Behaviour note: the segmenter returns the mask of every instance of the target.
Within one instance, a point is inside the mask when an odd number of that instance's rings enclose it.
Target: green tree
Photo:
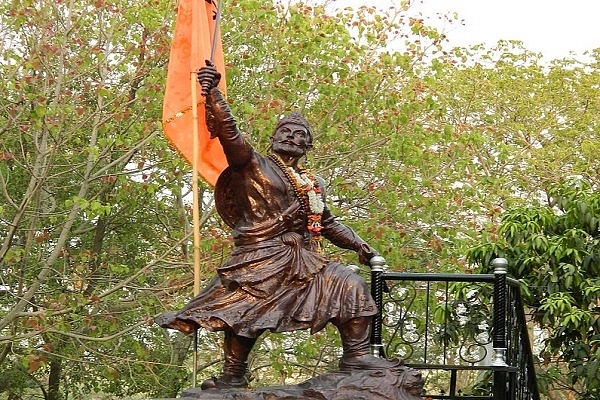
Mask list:
[[[444,78],[437,81],[436,91],[447,111],[446,117],[457,140],[454,144],[463,146],[475,159],[468,167],[471,177],[485,184],[479,191],[495,192],[502,206],[534,201],[547,185],[559,182],[563,176],[579,174],[596,179],[598,170],[590,155],[597,149],[598,108],[597,86],[600,81],[595,62],[590,65],[571,60],[557,60],[549,65],[540,63],[539,55],[526,50],[520,42],[501,41],[494,49],[477,48],[458,50],[455,54],[457,61],[452,68],[444,69]],[[480,86],[471,83],[480,82]]]
[[[172,2],[156,1],[151,9],[134,2],[25,1],[0,3],[3,42],[0,67],[5,78],[0,103],[0,182],[2,190],[0,205],[0,273],[3,290],[0,301],[0,391],[15,399],[35,386],[46,399],[52,400],[101,391],[123,395],[146,391],[176,393],[188,372],[180,366],[186,355],[173,347],[185,348],[190,338],[177,342],[152,325],[152,318],[166,297],[173,302],[172,292],[190,283],[191,275],[187,257],[186,211],[182,202],[186,165],[172,154],[161,134],[159,123]]]
[[[422,20],[411,18],[406,7],[379,12],[372,6],[343,10],[333,15],[324,13],[324,7],[306,5],[299,2],[289,8],[249,1],[231,3],[224,27],[227,37],[234,39],[243,35],[243,40],[228,42],[226,55],[231,66],[228,77],[230,88],[244,88],[240,91],[229,91],[229,100],[242,127],[262,149],[266,148],[266,139],[279,116],[291,108],[300,108],[312,123],[316,133],[316,144],[308,160],[311,168],[324,177],[331,188],[333,206],[338,214],[349,217],[349,223],[380,248],[394,267],[415,270],[454,269],[456,263],[452,261],[453,244],[449,239],[457,235],[455,227],[439,217],[454,215],[446,201],[450,191],[441,188],[435,178],[442,171],[430,163],[437,163],[437,159],[424,157],[428,148],[450,134],[438,121],[444,113],[429,87],[448,58],[442,50],[444,36],[423,24]],[[437,203],[438,195],[445,204]],[[371,222],[364,226],[365,218]]]
[[[1,148],[0,259],[2,294],[0,298],[0,389],[11,398],[31,393],[34,385],[39,396],[53,400],[97,392],[119,396],[141,393],[164,396],[175,395],[186,384],[189,338],[172,335],[152,325],[152,317],[164,310],[178,308],[190,296],[191,262],[189,251],[189,168],[169,149],[158,125],[174,4],[169,1],[155,1],[149,8],[127,0],[112,2],[2,2],[2,73],[7,80],[0,103]],[[230,100],[243,128],[255,136],[257,148],[263,148],[277,117],[286,110],[300,107],[314,123],[320,145],[312,161],[315,169],[326,176],[331,186],[343,186],[339,194],[332,195],[341,214],[380,220],[385,213],[367,204],[388,181],[383,170],[372,179],[369,171],[381,169],[386,160],[378,156],[379,147],[391,140],[388,122],[413,132],[407,117],[429,108],[424,98],[412,103],[423,76],[418,58],[428,49],[409,45],[406,54],[385,50],[389,41],[403,35],[405,27],[437,48],[440,38],[417,20],[402,22],[399,9],[382,18],[369,6],[328,16],[322,6],[269,4],[251,0],[229,4],[223,29],[230,67]],[[202,184],[202,265],[206,274],[222,263],[229,245],[228,233],[213,212],[210,190]],[[310,373],[320,372],[335,355],[312,351],[318,345],[301,334],[296,338],[265,338],[265,347],[278,342],[297,353],[316,355]],[[204,334],[201,364],[208,373],[218,354],[218,339]],[[368,238],[381,239],[381,229],[361,232]],[[387,111],[392,104],[404,111]],[[386,196],[395,201],[394,191],[390,190]]]
[[[590,65],[570,59],[556,60],[549,65],[541,64],[538,55],[523,48],[521,43],[502,41],[495,48],[489,49],[478,47],[457,50],[455,67],[446,69],[443,78],[437,81],[436,91],[444,104],[447,122],[452,128],[454,139],[450,146],[461,148],[473,157],[462,161],[468,173],[461,189],[467,188],[462,203],[467,206],[472,237],[475,250],[470,252],[469,261],[476,260],[479,267],[489,266],[497,243],[514,258],[520,258],[519,251],[525,244],[509,251],[505,244],[507,234],[515,239],[519,229],[529,232],[529,225],[523,226],[526,216],[550,215],[557,189],[568,176],[580,176],[594,188],[598,183],[597,164],[593,159],[592,153],[598,151],[598,112],[597,89],[600,79],[597,68],[598,52],[592,52]],[[569,387],[575,381],[585,379],[584,371],[574,363],[561,363],[563,370],[543,368],[549,372],[540,381],[556,389],[562,387],[561,378],[568,374],[570,378]],[[531,283],[541,276],[539,271],[521,271],[514,269],[513,274]],[[523,218],[507,233],[510,217]],[[547,208],[545,212],[539,211],[545,202]],[[483,241],[483,246],[477,246],[475,241]],[[532,236],[521,238],[526,243]]]
[[[563,383],[580,398],[598,399],[600,395],[599,369],[600,365],[600,263],[600,196],[595,185],[582,178],[573,178],[548,190],[547,203],[511,209],[504,213],[497,233],[488,233],[485,241],[469,253],[469,258],[485,271],[493,257],[505,257],[509,262],[509,273],[522,281],[526,301],[531,310],[535,324],[544,332],[544,349],[541,354],[545,374],[540,381],[547,386],[549,378],[557,386]]]
[[[190,169],[168,146],[160,131],[162,96],[175,4],[173,0],[140,1],[52,1],[0,1],[0,70],[4,79],[0,101],[0,392],[13,399],[28,393],[50,399],[78,397],[99,391],[116,397],[138,393],[171,397],[190,384],[190,338],[163,331],[152,324],[153,315],[178,308],[191,297],[192,266],[190,247]],[[493,49],[445,50],[444,36],[409,14],[408,4],[381,12],[370,6],[329,12],[332,1],[315,4],[231,0],[224,2],[222,29],[228,72],[228,99],[242,129],[259,150],[264,151],[277,118],[295,107],[304,112],[316,131],[316,144],[307,164],[326,180],[333,210],[384,255],[393,269],[417,271],[463,271],[467,266],[463,251],[480,239],[480,230],[489,224],[496,231],[503,210],[537,200],[547,187],[569,173],[597,179],[598,76],[598,52],[589,66],[563,59],[548,67],[540,65],[535,55],[512,43],[502,43]],[[315,338],[304,334],[265,337],[252,365],[261,384],[299,380],[335,366],[337,335],[327,330]],[[225,260],[230,245],[229,232],[213,211],[211,189],[201,183],[201,263],[205,279]],[[214,374],[220,357],[219,335],[201,333],[200,373]],[[328,247],[329,256],[356,263],[356,256]]]

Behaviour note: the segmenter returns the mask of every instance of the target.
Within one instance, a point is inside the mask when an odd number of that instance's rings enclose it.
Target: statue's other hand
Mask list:
[[[378,256],[379,254],[377,251],[365,243],[363,243],[360,247],[358,253],[359,261],[361,264],[370,266],[370,262],[369,262],[374,256]]]
[[[212,88],[217,87],[219,83],[221,78],[221,74],[217,70],[213,63],[206,59],[206,65],[198,70],[197,77],[198,81],[202,88],[202,95],[206,97]]]

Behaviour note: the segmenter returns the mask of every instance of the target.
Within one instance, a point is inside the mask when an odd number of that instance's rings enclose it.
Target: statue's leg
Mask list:
[[[339,364],[341,371],[364,370],[373,370],[392,369],[402,367],[403,363],[402,360],[389,360],[377,357],[370,354],[370,342],[369,344],[372,317],[357,317],[337,326],[341,336],[343,348],[343,354]]]
[[[250,375],[247,368],[247,360],[250,352],[256,342],[256,338],[250,338],[239,336],[228,329],[225,330],[224,345],[224,360],[223,374],[219,377],[213,377],[204,381],[201,386],[202,389],[221,388],[243,388],[248,387],[250,380]]]

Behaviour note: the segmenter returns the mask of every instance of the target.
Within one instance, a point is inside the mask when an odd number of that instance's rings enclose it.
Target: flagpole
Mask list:
[[[194,240],[194,297],[200,292],[200,252],[199,241],[200,237],[199,232],[199,204],[198,181],[199,136],[198,121],[198,112],[197,108],[198,104],[197,95],[197,85],[196,81],[197,73],[193,70],[190,75],[191,85],[192,119],[193,121],[193,169],[192,173],[193,185],[193,201],[194,205],[193,210]]]
[[[193,239],[194,279],[194,288],[193,292],[195,297],[200,292],[200,254],[199,213],[198,163],[199,149],[199,138],[197,100],[197,85],[196,81],[197,73],[193,70],[190,74],[191,88],[193,143],[192,181],[193,199]],[[196,387],[197,379],[197,346],[198,340],[197,329],[194,333],[192,387]]]
[[[193,198],[193,213],[194,271],[194,297],[200,293],[200,244],[199,221],[199,198],[198,177],[199,173],[198,169],[199,147],[198,110],[197,77],[197,71],[190,71],[192,120],[193,142],[192,182]],[[193,363],[192,388],[197,386],[198,339],[198,330],[194,330],[193,347]],[[216,47],[216,40],[219,27],[221,8],[221,0],[218,1],[216,18],[211,47],[210,60],[212,63]],[[191,41],[194,43],[199,43],[198,32],[193,30],[192,34],[196,36],[196,40]],[[193,18],[198,16],[194,15]]]
[[[191,95],[192,127],[193,145],[192,166],[193,213],[193,235],[194,285],[193,290],[194,298],[200,291],[200,244],[199,221],[199,189],[198,185],[199,165],[199,136],[198,113],[197,76],[197,71],[194,69],[200,67],[197,65],[190,65],[191,70],[190,73]],[[194,330],[193,345],[193,356],[192,387],[197,387],[198,347],[198,330]],[[198,29],[192,31],[193,38],[192,43],[199,46],[200,40]],[[197,7],[192,7],[192,19],[200,18],[200,9]],[[191,51],[197,51],[200,49],[195,49]]]

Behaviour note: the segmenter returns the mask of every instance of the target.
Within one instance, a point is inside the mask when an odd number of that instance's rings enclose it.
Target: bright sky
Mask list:
[[[600,48],[600,0],[411,0],[411,14],[422,13],[422,17],[431,25],[446,33],[452,46],[465,47],[474,44],[484,43],[491,46],[501,39],[515,39],[523,41],[525,49],[542,53],[545,59],[568,57],[570,52],[581,55],[584,51]],[[442,22],[438,15],[457,12],[459,20],[451,26]],[[400,3],[400,0],[375,0],[377,5],[381,8]],[[336,4],[347,4],[355,6],[365,4],[365,0],[337,0]],[[465,22],[461,25],[460,20]]]

